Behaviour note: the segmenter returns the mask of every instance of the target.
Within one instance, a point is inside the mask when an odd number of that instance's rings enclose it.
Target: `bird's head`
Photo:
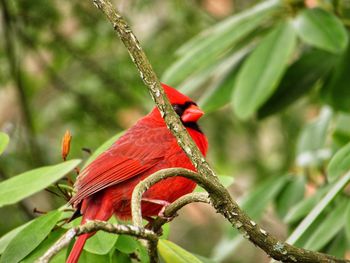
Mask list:
[[[197,122],[203,115],[204,113],[197,105],[197,104],[190,99],[190,98],[173,88],[162,83],[162,86],[166,94],[176,113],[177,113],[184,125]]]

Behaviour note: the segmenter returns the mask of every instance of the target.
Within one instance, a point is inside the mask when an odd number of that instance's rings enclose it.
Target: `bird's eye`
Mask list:
[[[176,113],[181,117],[181,115],[182,115],[184,110],[183,107],[180,106],[182,105],[176,104],[174,105],[173,106],[173,107]]]

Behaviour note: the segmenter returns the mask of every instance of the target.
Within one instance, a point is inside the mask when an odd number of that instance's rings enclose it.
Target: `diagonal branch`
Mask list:
[[[221,214],[250,241],[262,249],[273,258],[285,262],[350,262],[350,261],[338,259],[332,256],[295,247],[280,241],[262,229],[243,212],[237,204],[231,197],[226,189],[220,183],[217,177],[202,155],[182,124],[165,95],[159,81],[138,41],[126,22],[108,0],[93,0],[94,5],[98,8],[105,14],[126,47],[139,72],[142,79],[147,86],[155,103],[164,119],[166,124],[172,133],[176,138],[178,143],[187,155],[196,168],[199,175],[191,171],[181,170],[181,176],[185,176],[197,182],[208,191],[213,206]],[[167,177],[180,175],[173,170],[167,174],[161,171],[149,177],[139,185],[137,189],[143,188],[145,190],[152,185],[150,181],[159,181]],[[141,226],[139,214],[134,220],[137,226]],[[136,193],[139,199],[143,194]]]
[[[164,224],[169,222],[168,218],[172,219],[176,215],[177,211],[188,204],[198,202],[210,204],[210,200],[208,195],[209,194],[200,192],[200,193],[195,192],[195,193],[186,194],[167,206],[166,207],[164,211],[164,217],[159,217],[154,220],[151,225],[151,229],[156,233],[159,231]]]

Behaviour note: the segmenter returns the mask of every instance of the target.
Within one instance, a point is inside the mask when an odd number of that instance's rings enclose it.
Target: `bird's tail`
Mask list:
[[[81,254],[86,241],[92,234],[84,234],[80,236],[79,236],[74,245],[66,262],[67,263],[77,263]]]
[[[82,210],[81,208],[83,216],[82,220],[81,225],[86,223],[89,220],[97,220],[106,221],[112,216],[114,211],[111,200],[104,194],[99,194],[101,195],[96,195],[91,198],[83,199]],[[68,258],[66,263],[77,263],[82,252],[84,246],[87,239],[95,234],[95,232],[89,233],[81,235],[77,238]]]

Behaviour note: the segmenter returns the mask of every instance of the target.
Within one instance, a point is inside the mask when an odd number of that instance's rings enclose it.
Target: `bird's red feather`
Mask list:
[[[76,194],[70,201],[76,208],[80,207],[80,211],[83,215],[83,221],[96,219],[101,220],[108,220],[113,214],[122,219],[128,219],[131,215],[130,202],[133,189],[141,180],[161,169],[175,167],[179,167],[196,170],[186,155],[178,145],[176,139],[169,131],[160,115],[159,111],[155,108],[152,112],[140,120],[132,127],[106,151],[84,169],[79,176],[75,184]],[[149,200],[159,200],[171,202],[184,195],[193,191],[196,183],[188,179],[181,177],[173,177],[162,181],[151,187],[143,196]],[[166,94],[172,104],[183,104],[192,100],[171,87],[163,85]],[[207,140],[203,132],[190,128],[186,128],[201,151],[205,155],[208,147]],[[156,216],[162,210],[162,205],[147,201],[142,201],[142,216]],[[90,235],[79,237],[74,247],[67,262],[75,263],[78,259],[85,242]]]

